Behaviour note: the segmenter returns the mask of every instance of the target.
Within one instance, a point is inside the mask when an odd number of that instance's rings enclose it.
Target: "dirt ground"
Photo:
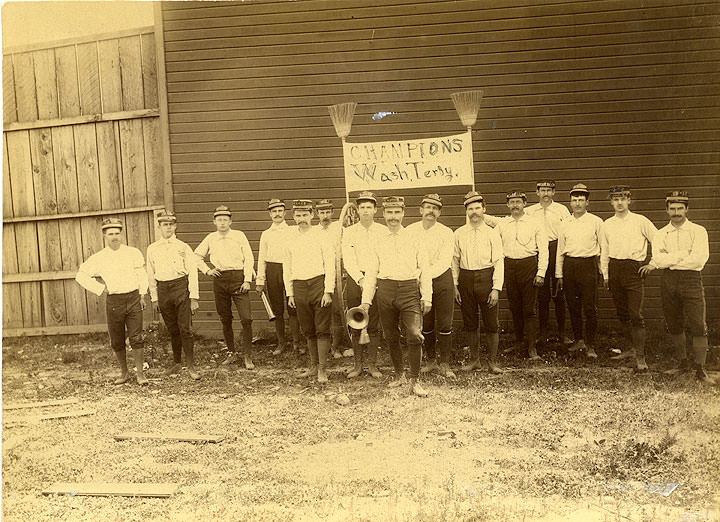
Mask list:
[[[272,345],[255,345],[257,371],[221,366],[221,344],[205,339],[196,346],[203,380],[191,381],[185,370],[178,378],[161,376],[169,358],[164,340],[154,333],[146,350],[151,384],[113,386],[113,357],[103,336],[14,339],[3,342],[2,406],[32,401],[77,398],[78,404],[3,411],[3,519],[7,521],[61,520],[126,521],[180,520],[345,521],[701,521],[720,520],[720,387],[697,384],[690,374],[672,379],[661,372],[672,363],[653,354],[650,374],[640,376],[607,360],[607,349],[618,340],[604,336],[596,364],[566,358],[559,344],[541,349],[544,362],[533,366],[516,357],[502,357],[507,373],[495,377],[482,370],[449,382],[438,376],[423,377],[431,396],[421,400],[366,376],[350,382],[343,376],[352,359],[336,360],[326,387],[295,377],[304,360],[293,354],[271,357]],[[177,482],[179,491],[169,499],[111,498],[40,494],[56,482]],[[175,431],[223,435],[223,442],[202,444],[152,440],[115,441],[112,435],[129,431],[155,433]],[[79,409],[93,410],[93,415],[53,420],[36,420],[38,414]],[[336,403],[339,394],[347,394],[349,405]],[[389,361],[384,356],[382,370],[389,375]],[[457,350],[454,363],[459,364],[464,352]],[[659,340],[653,352],[662,352]]]

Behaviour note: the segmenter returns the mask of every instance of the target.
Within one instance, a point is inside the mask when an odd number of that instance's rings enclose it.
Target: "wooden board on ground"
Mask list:
[[[180,485],[173,483],[97,483],[56,483],[42,491],[43,495],[95,496],[117,496],[140,497],[149,497],[166,498],[172,496],[178,489]]]
[[[203,442],[218,443],[222,441],[225,437],[221,435],[207,435],[183,432],[153,433],[128,432],[123,434],[114,435],[114,439],[118,441],[136,439],[142,439],[163,440],[187,442]]]
[[[13,425],[30,424],[45,420],[51,420],[69,418],[93,415],[95,414],[95,410],[86,410],[70,410],[62,412],[58,412],[31,416],[14,419],[8,419],[8,422]]]
[[[51,406],[64,405],[71,404],[75,404],[79,402],[77,398],[72,398],[68,399],[61,399],[37,402],[13,404],[3,405],[2,410],[11,410],[29,408],[37,408]]]

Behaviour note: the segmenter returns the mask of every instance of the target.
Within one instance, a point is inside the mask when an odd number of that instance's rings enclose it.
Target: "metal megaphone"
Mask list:
[[[361,330],[359,341],[359,344],[368,344],[370,341],[367,329],[369,322],[369,316],[365,309],[359,306],[348,309],[346,313],[346,321],[349,327],[354,329]]]

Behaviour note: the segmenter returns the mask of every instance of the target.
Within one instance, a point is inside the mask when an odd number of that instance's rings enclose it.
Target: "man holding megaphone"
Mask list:
[[[373,245],[387,232],[387,227],[373,220],[377,210],[377,201],[372,192],[362,191],[356,199],[360,221],[346,228],[342,235],[342,257],[345,269],[348,275],[347,286],[347,302],[349,309],[361,304],[363,285],[372,254]],[[371,300],[368,310],[369,322],[366,328],[369,335],[367,340],[360,338],[361,329],[351,327],[354,356],[354,367],[346,376],[351,379],[360,376],[363,371],[363,361],[367,362],[368,371],[372,377],[381,379],[382,375],[377,366],[377,354],[380,340],[379,327],[379,314],[375,300]],[[367,346],[367,355],[365,359],[363,351]]]
[[[399,328],[401,320],[405,328],[408,349],[410,393],[420,397],[427,397],[427,392],[418,381],[420,367],[423,337],[421,332],[423,315],[429,313],[432,307],[432,280],[426,253],[417,240],[417,236],[402,226],[405,205],[403,197],[390,196],[383,199],[383,213],[389,230],[377,239],[372,247],[368,268],[363,282],[362,307],[369,310],[377,289],[377,299],[384,335],[387,342],[395,372],[394,379],[388,386],[395,387],[409,383],[404,374],[403,355],[399,342]]]

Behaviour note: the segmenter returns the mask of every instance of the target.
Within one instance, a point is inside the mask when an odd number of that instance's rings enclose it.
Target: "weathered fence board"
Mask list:
[[[52,48],[32,52],[34,65],[38,115],[38,119],[49,119],[58,117],[58,99],[57,84],[54,51]]]
[[[33,120],[38,118],[38,112],[35,85],[34,66],[31,52],[14,55],[13,64],[17,117],[17,121]]]
[[[59,117],[65,117],[80,115],[80,104],[78,78],[78,70],[75,46],[60,47],[55,49],[55,63],[58,95]]]
[[[81,114],[94,114],[102,112],[100,89],[100,81],[98,59],[98,50],[97,41],[76,46],[77,52],[80,108]]]
[[[123,110],[131,110],[143,108],[144,104],[142,69],[142,64],[140,36],[134,36],[119,39],[119,60],[122,83],[122,102]]]
[[[120,70],[118,40],[107,40],[98,42],[98,52],[99,74],[102,97],[102,112],[114,112],[122,110],[121,77]]]
[[[12,56],[5,56],[2,62],[3,84],[3,121],[5,124],[17,121],[17,114],[15,94],[13,72],[13,63]]]

